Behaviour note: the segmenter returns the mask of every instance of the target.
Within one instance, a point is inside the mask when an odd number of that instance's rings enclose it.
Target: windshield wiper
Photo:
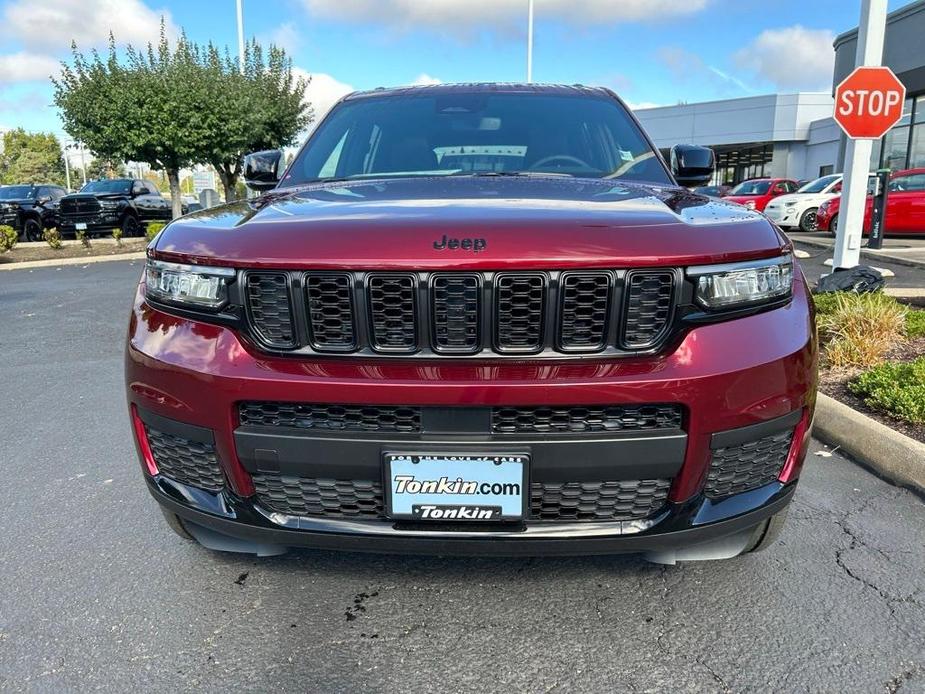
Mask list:
[[[574,178],[573,174],[561,172],[523,171],[461,171],[448,175],[455,176],[499,177],[565,177]]]

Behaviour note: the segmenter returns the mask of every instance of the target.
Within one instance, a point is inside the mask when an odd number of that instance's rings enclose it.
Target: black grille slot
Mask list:
[[[654,479],[607,482],[583,482],[532,484],[530,504],[532,519],[558,521],[564,520],[587,521],[602,520],[640,520],[653,515],[665,505],[671,483],[671,479]]]
[[[286,273],[247,273],[245,287],[246,297],[252,325],[259,339],[271,346],[281,348],[291,348],[296,344],[288,278]]]
[[[439,275],[433,278],[432,288],[434,345],[438,351],[465,353],[471,353],[478,350],[480,345],[480,288],[479,277],[472,275]]]
[[[415,286],[413,277],[406,275],[371,275],[368,282],[370,317],[371,315],[371,340],[374,348],[382,351],[413,352],[417,345]]]
[[[352,280],[348,274],[318,274],[305,277],[308,318],[312,345],[318,351],[349,351],[356,348],[356,335],[354,323],[354,309]]]
[[[544,276],[535,274],[528,275],[501,275],[497,280],[495,289],[496,293],[496,344],[499,351],[514,352],[530,352],[539,350],[542,345],[546,299],[546,281]]]
[[[642,349],[654,346],[663,338],[669,326],[672,310],[674,287],[674,273],[667,271],[643,271],[630,273],[627,279],[623,337],[622,342],[627,349]]]
[[[704,489],[705,496],[712,498],[723,497],[759,488],[776,480],[787,458],[791,445],[793,430],[788,430],[739,445],[714,450]]]
[[[582,273],[566,275],[561,283],[560,346],[565,349],[584,350],[596,350],[605,346],[610,300],[611,281],[608,273]]]
[[[544,434],[593,433],[666,429],[680,429],[682,422],[681,406],[675,405],[633,405],[629,406],[543,407],[497,407],[492,410],[492,432],[504,434]]]
[[[348,431],[419,432],[421,428],[421,411],[420,407],[394,406],[286,403],[282,402],[244,402],[239,405],[239,416],[241,425]]]
[[[341,480],[295,477],[272,474],[255,474],[253,478],[256,494],[260,504],[268,509],[288,515],[354,518],[383,518],[383,491],[380,482],[356,480]]]
[[[223,489],[224,480],[213,445],[194,441],[156,430],[146,425],[147,438],[156,464],[160,474],[184,484],[214,492]]]

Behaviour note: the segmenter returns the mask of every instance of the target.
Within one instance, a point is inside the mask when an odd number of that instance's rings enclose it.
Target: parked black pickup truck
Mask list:
[[[124,237],[141,235],[147,223],[155,221],[169,221],[172,216],[171,203],[160,194],[154,183],[138,179],[112,179],[88,182],[78,193],[62,197],[59,206],[59,229],[62,234],[74,236],[79,231],[86,231],[89,235],[108,234],[115,228],[120,228]]]
[[[56,226],[57,203],[67,192],[63,187],[50,184],[25,184],[0,187],[0,225],[12,226],[26,241],[41,241],[44,229]]]

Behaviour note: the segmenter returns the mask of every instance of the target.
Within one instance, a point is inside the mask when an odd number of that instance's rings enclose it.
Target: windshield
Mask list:
[[[101,180],[89,182],[82,188],[80,192],[89,193],[103,193],[126,194],[130,192],[132,184],[132,180],[118,179],[113,180]]]
[[[832,184],[840,179],[841,175],[832,175],[828,176],[824,176],[808,183],[803,186],[796,191],[798,193],[819,193]]]
[[[20,185],[18,186],[7,186],[0,188],[0,200],[5,200],[28,199],[34,197],[35,187],[31,185]]]
[[[757,180],[753,181],[744,181],[734,188],[730,193],[730,195],[763,195],[767,193],[771,185],[771,181],[765,180]]]
[[[283,187],[332,178],[441,175],[498,175],[519,173],[644,180],[665,184],[672,183],[659,157],[650,147],[626,110],[613,99],[603,97],[528,93],[446,92],[442,93],[358,98],[342,103],[324,120],[281,181]]]

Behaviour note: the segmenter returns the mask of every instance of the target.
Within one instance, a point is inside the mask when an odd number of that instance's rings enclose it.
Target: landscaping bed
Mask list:
[[[820,391],[913,439],[925,443],[925,310],[902,304],[884,295],[849,295],[836,298],[832,295],[816,296],[822,351],[820,370]]]
[[[76,258],[87,258],[99,256],[106,256],[140,252],[144,250],[148,242],[143,238],[124,239],[121,246],[113,242],[92,241],[90,247],[86,247],[79,242],[65,242],[61,248],[54,249],[45,244],[18,244],[10,251],[0,254],[0,264],[8,264],[31,261],[55,259]]]

